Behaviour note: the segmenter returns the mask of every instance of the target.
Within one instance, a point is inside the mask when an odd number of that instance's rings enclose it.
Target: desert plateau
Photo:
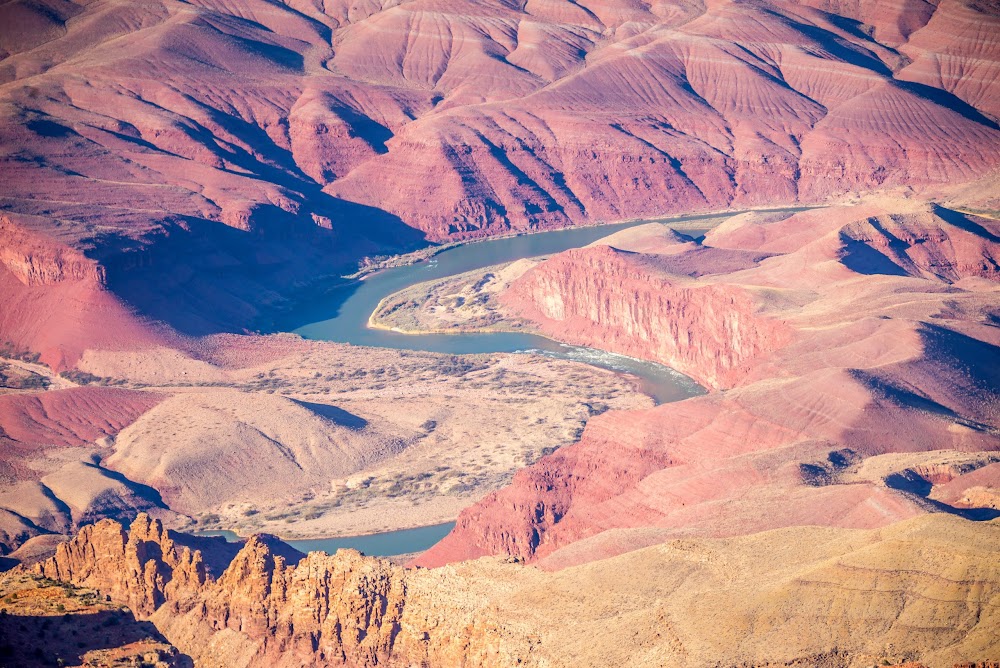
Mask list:
[[[1000,3],[987,0],[0,0],[0,668],[59,666],[190,668],[1000,668]]]

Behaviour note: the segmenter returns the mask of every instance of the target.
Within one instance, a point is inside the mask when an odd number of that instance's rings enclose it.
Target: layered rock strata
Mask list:
[[[681,239],[664,246],[624,238],[555,256],[526,273],[501,298],[514,315],[531,320],[552,337],[669,363],[722,391],[653,409],[603,415],[590,421],[581,441],[516,474],[513,484],[463,512],[455,531],[416,563],[432,565],[489,554],[511,554],[555,567],[602,557],[679,535],[739,535],[773,527],[812,524],[852,527],[879,527],[931,509],[987,520],[994,515],[992,453],[1000,450],[998,422],[1000,339],[996,334],[999,238],[995,222],[932,206],[900,204],[819,210],[777,219],[754,215],[739,217],[712,231],[701,246]],[[896,472],[908,471],[936,450],[978,454],[981,486],[972,474],[949,493],[932,475],[920,484],[893,484],[892,471],[866,478],[857,471],[867,459],[899,453]],[[752,263],[734,264],[725,254],[756,253]],[[630,243],[657,249],[653,253],[630,250]],[[645,235],[660,238],[653,227]]]
[[[409,570],[345,549],[336,554],[280,555],[261,537],[250,538],[222,571],[207,574],[202,553],[179,545],[192,540],[179,534],[167,535],[159,524],[141,515],[127,533],[115,522],[105,521],[85,530],[34,570],[38,573],[102,590],[153,622],[166,638],[200,666],[513,666],[702,666],[719,660],[736,665],[806,664],[842,667],[918,660],[941,666],[993,656],[1000,647],[995,636],[1000,579],[993,558],[1000,541],[996,526],[976,527],[955,517],[923,516],[876,532],[801,527],[730,540],[676,540],[603,561],[548,574],[509,560],[488,559],[432,570]]]

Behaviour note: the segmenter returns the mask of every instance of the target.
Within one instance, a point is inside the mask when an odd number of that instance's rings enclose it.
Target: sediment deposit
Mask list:
[[[0,635],[30,632],[50,653],[0,646],[0,661],[135,660],[197,666],[805,666],[852,668],[920,662],[933,668],[998,660],[1000,457],[1000,125],[1000,14],[995,3],[969,0],[689,2],[413,0],[405,3],[13,0],[0,9],[0,552],[23,565],[5,581]],[[273,334],[299,302],[323,299],[357,269],[387,266],[434,243],[690,212],[718,212],[792,205],[818,205],[795,215],[758,212],[729,217],[699,242],[660,225],[639,226],[593,245],[387,301],[395,326],[455,330],[511,326],[672,366],[705,384],[708,395],[657,408],[626,378],[577,364],[517,355],[458,356],[371,349]],[[236,545],[170,532],[179,526],[315,536],[416,526],[450,519],[463,510],[453,533],[407,568],[353,552],[301,555],[263,534]],[[55,617],[87,638],[51,640]]]

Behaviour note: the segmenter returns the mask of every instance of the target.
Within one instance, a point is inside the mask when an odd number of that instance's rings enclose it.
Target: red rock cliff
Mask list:
[[[595,347],[661,363],[683,372],[716,390],[736,386],[757,362],[789,339],[789,330],[779,320],[762,315],[760,306],[746,290],[735,286],[698,285],[679,276],[662,273],[645,261],[647,256],[604,246],[567,251],[545,262],[516,281],[502,298],[506,306],[521,316],[538,323],[545,333],[565,342]]]
[[[751,268],[705,267],[702,278],[664,274],[661,267],[686,266],[683,256],[701,249],[682,250],[665,260],[599,246],[560,254],[524,274],[503,298],[508,307],[539,323],[545,332],[559,339],[639,355],[645,352],[725,391],[647,410],[603,415],[589,422],[580,442],[560,450],[517,474],[511,485],[463,511],[453,532],[415,562],[429,567],[488,554],[514,554],[555,568],[614,554],[675,535],[737,535],[773,527],[809,524],[855,527],[882,526],[930,509],[961,513],[963,509],[937,504],[879,478],[852,478],[852,484],[839,484],[863,459],[886,454],[956,450],[969,453],[1000,450],[997,423],[1000,341],[995,331],[997,224],[950,211],[906,204],[904,213],[891,215],[877,207],[815,211],[779,220],[743,217],[708,235],[710,243],[774,253]]]

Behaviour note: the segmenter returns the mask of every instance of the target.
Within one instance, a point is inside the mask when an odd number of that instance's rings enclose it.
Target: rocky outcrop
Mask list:
[[[260,537],[250,538],[217,577],[207,573],[200,554],[177,547],[191,537],[164,535],[158,523],[140,515],[128,533],[114,522],[104,521],[75,537],[35,572],[110,593],[115,602],[130,604],[139,619],[149,618],[168,641],[200,666],[258,667],[343,666],[359,668],[425,665],[446,668],[529,666],[675,666],[690,668],[721,660],[729,665],[822,665],[837,668],[915,660],[941,665],[993,655],[998,649],[995,635],[1000,579],[994,559],[1000,537],[994,526],[976,527],[955,517],[920,517],[877,532],[801,527],[727,540],[678,540],[552,574],[508,560],[490,559],[432,570],[409,570],[345,549],[336,554],[278,555],[277,546]]]
[[[688,374],[713,389],[724,389],[739,383],[760,359],[789,341],[789,329],[777,319],[766,316],[748,291],[736,286],[695,285],[681,277],[663,272],[644,255],[617,250],[608,245],[586,249],[566,251],[523,276],[503,295],[503,302],[519,316],[538,323],[543,331],[566,342],[610,350],[663,364]]]
[[[9,215],[0,215],[0,263],[26,286],[50,285],[66,280],[87,281],[99,286],[104,284],[106,272],[98,263],[77,250],[54,242],[43,233],[32,232],[16,224]]]
[[[77,583],[102,590],[141,615],[147,616],[163,604],[167,597],[193,593],[207,580],[201,552],[177,547],[159,522],[142,512],[127,531],[117,522],[106,520],[85,527],[70,541],[59,545],[53,557],[32,568],[37,574],[57,580]]]
[[[89,257],[70,241],[53,238],[50,221],[38,217],[0,214],[0,343],[13,348],[38,353],[42,362],[57,370],[71,368],[87,347],[117,348],[147,344],[159,338],[149,327],[135,317],[134,312],[107,290],[107,270],[102,264]]]
[[[784,218],[744,216],[709,233],[704,245],[767,254],[752,267],[714,271],[710,264],[697,279],[668,269],[687,266],[682,256],[704,250],[647,244],[653,253],[629,253],[606,246],[562,253],[526,272],[502,297],[508,309],[536,322],[553,337],[664,361],[725,391],[647,410],[607,414],[590,420],[580,441],[517,473],[511,485],[461,513],[455,531],[415,562],[428,567],[489,554],[512,554],[556,569],[681,535],[731,535],[801,524],[853,527],[882,526],[932,509],[985,520],[996,515],[990,492],[996,476],[989,466],[928,498],[928,491],[879,479],[841,484],[841,473],[877,455],[953,450],[968,453],[1000,451],[1000,432],[995,407],[1000,399],[1000,379],[992,369],[1000,358],[1000,340],[991,324],[995,318],[997,236],[995,222],[907,202],[892,212],[876,206],[815,211]]]
[[[401,626],[406,589],[406,572],[400,567],[347,550],[332,557],[316,552],[303,559],[302,555],[279,547],[262,536],[250,537],[217,578],[210,576],[200,550],[176,543],[159,521],[141,513],[127,531],[115,521],[105,520],[84,528],[71,540],[58,546],[55,556],[29,569],[37,575],[99,589],[145,618],[152,616],[158,627],[202,665],[213,665],[224,658],[223,651],[242,659],[241,665],[316,665],[374,666],[384,664],[402,644],[411,652],[426,652],[426,631]],[[177,533],[177,539],[191,539]]]
[[[405,571],[387,562],[364,557],[353,551],[343,551],[332,557],[319,553],[311,554],[296,565],[274,555],[267,545],[251,537],[218,581],[193,600],[173,602],[158,612],[154,619],[169,636],[190,647],[226,628],[244,636],[246,645],[253,648],[255,665],[277,660],[278,665],[311,664],[370,666],[385,664],[399,644],[410,643],[419,648],[421,635],[401,628],[406,589]],[[194,658],[214,659],[211,641],[201,651],[195,650]]]

